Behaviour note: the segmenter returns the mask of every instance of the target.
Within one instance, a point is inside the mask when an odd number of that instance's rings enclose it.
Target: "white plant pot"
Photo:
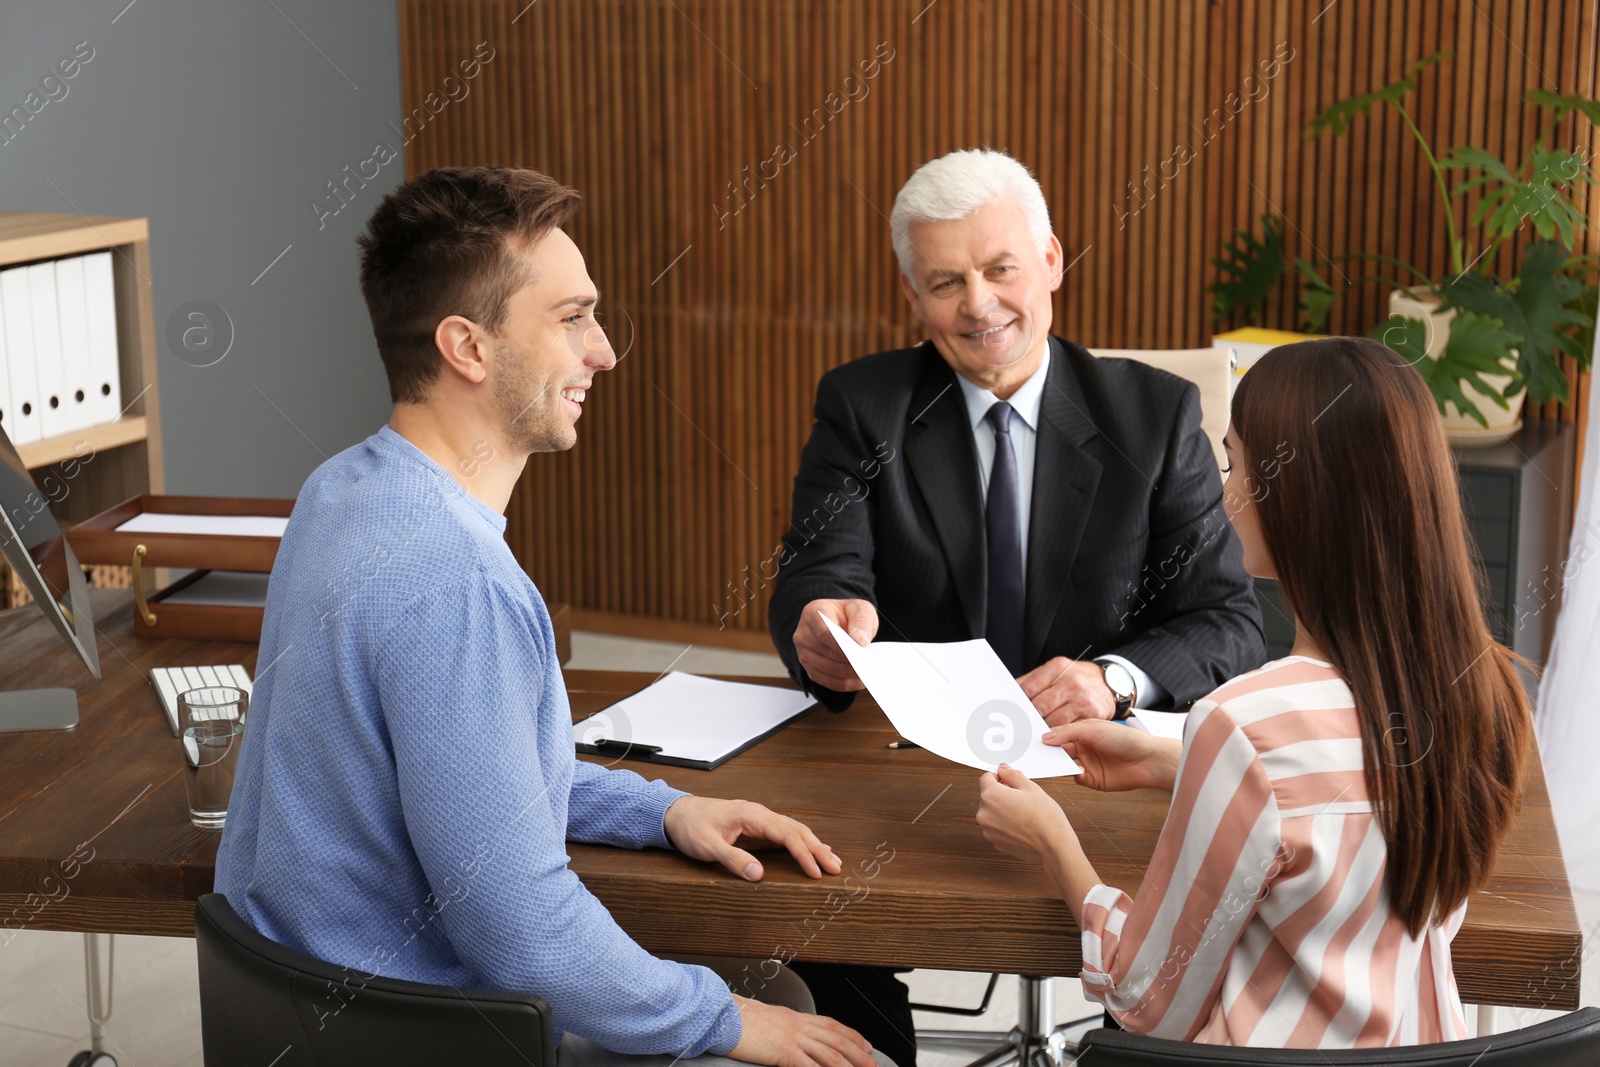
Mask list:
[[[1485,429],[1471,415],[1462,413],[1453,402],[1446,401],[1441,418],[1447,438],[1451,444],[1468,447],[1490,446],[1501,442],[1518,432],[1522,426],[1521,412],[1526,394],[1524,390],[1507,399],[1508,409],[1502,409],[1493,400],[1478,393],[1470,383],[1462,382],[1463,391],[1476,402],[1479,410],[1489,422]],[[1457,313],[1455,309],[1439,311],[1437,298],[1425,287],[1392,290],[1389,300],[1390,314],[1423,321],[1427,330],[1427,358],[1438,360],[1448,340],[1451,325]],[[1502,394],[1514,379],[1511,375],[1486,375],[1480,375],[1484,383]]]

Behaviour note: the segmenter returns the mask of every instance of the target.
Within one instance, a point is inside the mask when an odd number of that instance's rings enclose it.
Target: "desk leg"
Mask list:
[[[98,936],[94,933],[85,933],[85,962],[88,1017],[90,1028],[90,1052],[96,1056],[104,1054],[103,1026],[110,1018],[112,1011],[112,982],[114,963],[114,935],[107,935],[108,947],[108,956],[105,979],[102,983]],[[102,984],[105,986],[102,998]]]
[[[1496,1006],[1479,1004],[1477,1008],[1477,1036],[1481,1037],[1492,1036],[1498,1033],[1497,1017],[1498,1013]]]

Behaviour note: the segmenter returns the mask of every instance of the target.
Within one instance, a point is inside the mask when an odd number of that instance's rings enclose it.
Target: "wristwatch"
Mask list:
[[[1125,720],[1133,705],[1135,694],[1135,683],[1131,674],[1124,665],[1114,660],[1106,659],[1098,659],[1094,661],[1101,668],[1107,686],[1111,691],[1116,700],[1113,720]]]

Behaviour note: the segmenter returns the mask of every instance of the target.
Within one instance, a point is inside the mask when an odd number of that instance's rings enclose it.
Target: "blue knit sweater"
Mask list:
[[[546,605],[503,541],[506,519],[466,493],[449,473],[388,427],[317,468],[299,495],[270,579],[256,682],[216,869],[216,888],[260,934],[348,968],[356,997],[362,975],[534,992],[551,1002],[556,1024],[620,1053],[726,1054],[740,1038],[740,1016],[728,988],[708,969],[655,959],[627,936],[569,868],[565,840],[668,848],[662,820],[680,792],[627,771],[607,770],[574,759],[569,706]],[[329,1026],[351,994],[330,992],[319,1014]]]

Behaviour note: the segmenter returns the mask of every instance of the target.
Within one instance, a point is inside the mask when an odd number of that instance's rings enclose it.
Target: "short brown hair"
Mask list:
[[[507,298],[529,280],[508,246],[511,240],[534,242],[565,223],[577,209],[580,193],[531,168],[434,168],[404,183],[381,201],[358,240],[361,251],[361,284],[394,402],[422,402],[441,369],[433,332],[444,317],[458,314],[492,331],[504,322]]]
[[[1362,732],[1365,778],[1387,846],[1387,887],[1391,906],[1412,936],[1443,920],[1485,882],[1518,806],[1532,730],[1528,701],[1514,667],[1517,656],[1492,638],[1480,603],[1478,574],[1460,498],[1458,477],[1433,400],[1420,375],[1398,354],[1370,338],[1335,337],[1286,345],[1266,353],[1241,380],[1232,401],[1232,422],[1248,460],[1276,453],[1282,462],[1270,491],[1255,503],[1263,541],[1297,622],[1349,683]]]

